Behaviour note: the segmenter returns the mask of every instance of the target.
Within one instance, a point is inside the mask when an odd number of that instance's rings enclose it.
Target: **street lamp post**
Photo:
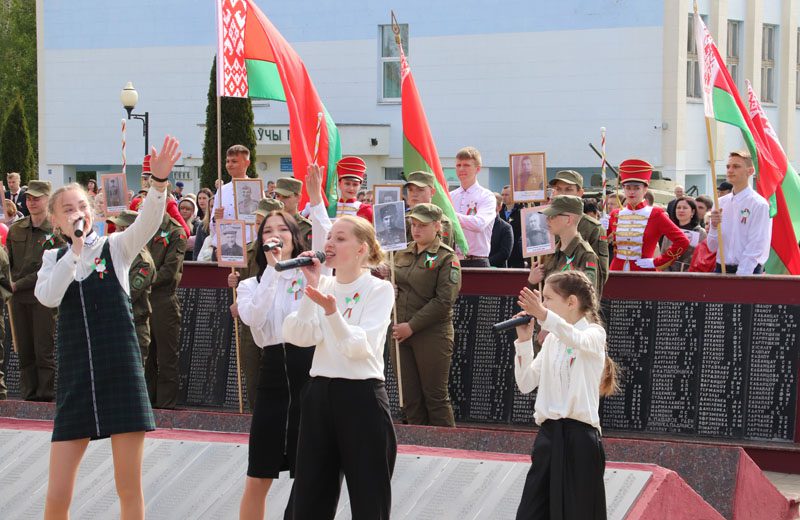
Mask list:
[[[140,119],[143,123],[143,133],[145,145],[145,155],[149,154],[149,112],[145,112],[142,114],[132,114],[132,111],[138,101],[138,93],[135,89],[130,81],[129,81],[119,95],[123,106],[127,110],[128,119]]]

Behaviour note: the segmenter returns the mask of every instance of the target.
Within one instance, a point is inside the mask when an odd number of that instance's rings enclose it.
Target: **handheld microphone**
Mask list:
[[[305,266],[312,265],[314,256],[302,256],[295,258],[277,262],[275,266],[275,270],[280,272],[285,270],[299,268]],[[324,263],[326,256],[324,252],[318,251],[314,251],[315,257],[322,263]]]
[[[276,241],[278,242],[272,242],[265,244],[264,244],[262,248],[264,252],[268,252],[275,248],[283,247],[284,243],[280,240]]]
[[[527,324],[534,318],[528,314],[524,316],[517,317],[498,323],[494,324],[492,327],[495,332],[499,333],[509,329],[515,328],[515,327]]]
[[[84,232],[83,230],[84,226],[84,218],[80,218],[73,222],[73,233],[75,237],[79,238],[83,236]]]

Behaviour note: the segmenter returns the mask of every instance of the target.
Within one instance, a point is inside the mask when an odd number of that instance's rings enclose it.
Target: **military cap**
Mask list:
[[[583,184],[584,180],[581,174],[573,170],[561,170],[556,173],[554,178],[549,181],[549,185],[554,185],[557,181],[561,181],[570,184],[576,185],[580,188],[583,188]]]
[[[299,179],[284,177],[277,180],[274,190],[277,193],[283,196],[299,195],[301,193],[303,182]]]
[[[285,208],[283,202],[270,198],[262,198],[259,202],[255,214],[265,217],[272,211],[281,211]]]
[[[51,194],[51,184],[49,181],[35,180],[30,180],[25,194],[35,197],[48,196]]]
[[[136,219],[138,214],[136,211],[128,210],[124,210],[118,215],[107,218],[105,221],[114,224],[118,228],[126,228],[130,226]]]
[[[433,174],[428,172],[422,171],[416,171],[411,173],[406,176],[407,181],[405,185],[413,184],[419,187],[435,187],[436,180]]]
[[[427,203],[416,204],[409,212],[408,216],[421,222],[426,223],[437,221],[441,221],[443,213],[439,207],[433,204]]]
[[[553,216],[566,213],[582,216],[583,214],[583,203],[580,197],[569,195],[561,195],[553,198],[547,208],[541,212],[548,216]]]

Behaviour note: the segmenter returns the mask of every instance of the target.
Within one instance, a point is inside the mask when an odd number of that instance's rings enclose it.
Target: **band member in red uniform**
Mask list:
[[[347,156],[341,158],[337,164],[338,186],[340,197],[337,206],[336,218],[346,215],[360,216],[373,223],[373,209],[371,205],[357,200],[357,195],[364,181],[366,170],[366,164],[362,158],[355,156]]]
[[[609,270],[622,271],[645,271],[664,270],[679,258],[689,246],[689,241],[681,230],[671,221],[663,208],[648,205],[644,199],[654,167],[645,161],[637,159],[628,159],[620,164],[619,171],[625,197],[625,203],[623,207],[612,212],[609,223],[609,238],[614,244],[614,256]],[[667,236],[673,244],[668,249],[655,258],[656,245],[662,236]]]

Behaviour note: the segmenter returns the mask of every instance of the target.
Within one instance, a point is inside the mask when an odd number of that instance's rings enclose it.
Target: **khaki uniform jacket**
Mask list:
[[[16,283],[15,301],[23,303],[36,303],[37,301],[34,295],[34,290],[42,262],[44,251],[51,249],[56,249],[64,245],[64,241],[53,233],[52,226],[48,218],[39,228],[33,227],[30,215],[16,222],[10,227],[7,238],[11,279]]]
[[[152,285],[153,293],[157,292],[171,294],[175,292],[182,276],[184,256],[187,241],[183,227],[166,214],[161,226],[147,246],[156,267],[156,277]]]
[[[598,288],[598,294],[602,295],[604,285],[608,278],[609,258],[609,251],[608,242],[605,230],[600,222],[591,217],[584,215],[578,225],[578,231],[581,236],[590,246],[597,256],[597,271],[596,284]]]
[[[441,220],[440,242],[453,250],[455,247],[455,237],[453,231],[452,221],[447,216],[443,214]],[[406,217],[406,238],[407,242],[412,242],[413,240],[411,233],[411,224],[410,217]]]
[[[154,261],[146,247],[137,256],[131,265],[129,272],[130,295],[134,321],[139,321],[146,320],[152,312],[150,301],[151,286],[155,280],[156,274],[156,269]]]
[[[602,287],[599,281],[598,257],[591,246],[579,235],[572,240],[563,251],[558,248],[555,253],[549,256],[547,262],[544,266],[545,270],[545,278],[552,273],[571,270],[583,271],[594,285],[599,297]]]
[[[294,217],[297,223],[300,230],[300,236],[304,238],[306,242],[307,247],[311,248],[312,230],[312,222],[298,213]],[[257,272],[252,274],[254,277],[257,273]]]
[[[395,253],[394,261],[397,290],[397,315],[398,323],[408,322],[414,334],[433,330],[443,332],[450,339],[454,339],[454,333],[452,320],[453,308],[461,286],[461,270],[460,263],[453,249],[444,245],[437,237],[427,249],[417,255],[415,242],[411,242],[406,249]]]

